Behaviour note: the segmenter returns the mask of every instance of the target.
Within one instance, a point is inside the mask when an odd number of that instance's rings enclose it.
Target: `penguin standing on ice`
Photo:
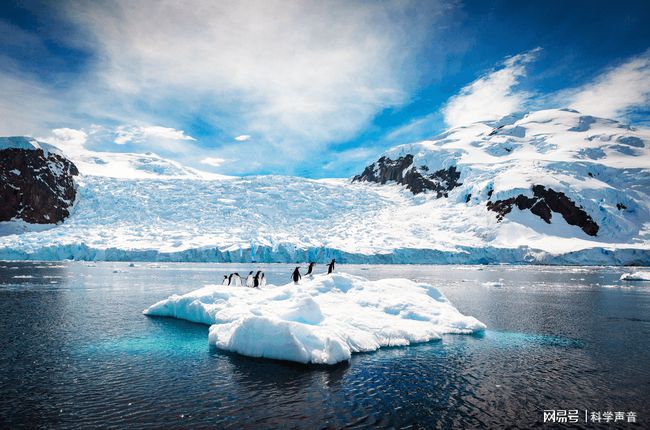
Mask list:
[[[249,287],[249,288],[254,286],[254,280],[253,271],[250,271],[246,279],[246,286]]]
[[[263,275],[264,274],[260,271],[258,271],[255,275],[253,279],[253,287],[256,288],[260,288],[261,286]]]
[[[301,275],[299,269],[301,268],[297,267],[296,267],[292,275],[292,279],[294,283],[294,284],[298,284],[301,278]]]
[[[241,285],[241,279],[238,273],[234,272],[236,273],[231,273],[228,278],[228,285],[231,286],[240,287]]]
[[[266,280],[264,272],[261,273],[260,287],[263,288],[266,286]]]
[[[233,278],[234,286],[237,287],[241,287],[242,285],[242,281],[240,275],[236,272],[235,271]]]
[[[307,276],[312,277],[313,275],[313,269],[315,265],[315,263],[314,262],[310,262],[308,268],[306,275]]]
[[[227,285],[229,284],[229,280],[228,275],[225,275],[223,276],[222,285]]]
[[[328,265],[328,272],[326,273],[330,274],[334,272],[336,260],[334,259],[332,259],[330,263]]]

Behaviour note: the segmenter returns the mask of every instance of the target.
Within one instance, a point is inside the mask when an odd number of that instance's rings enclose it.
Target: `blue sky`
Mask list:
[[[288,174],[312,177],[340,177],[352,175],[388,147],[433,136],[447,128],[468,122],[495,119],[511,112],[570,106],[588,114],[610,117],[647,127],[650,98],[650,2],[623,1],[474,1],[326,2],[257,0],[236,2],[108,1],[65,1],[4,1],[0,6],[0,135],[33,135],[72,150],[154,152],[200,169],[227,174]]]

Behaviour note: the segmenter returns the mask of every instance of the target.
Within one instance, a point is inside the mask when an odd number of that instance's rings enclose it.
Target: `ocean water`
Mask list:
[[[458,309],[483,321],[490,328],[480,336],[446,336],[440,341],[355,355],[350,362],[331,367],[302,365],[244,357],[214,349],[207,344],[208,327],[170,319],[144,317],[141,312],[147,306],[171,294],[187,292],[208,283],[218,282],[225,273],[263,268],[271,283],[288,283],[292,265],[149,264],[68,262],[0,262],[0,428],[369,428],[521,428],[548,427],[542,422],[543,410],[580,410],[581,420],[576,427],[592,427],[584,421],[584,411],[636,412],[640,428],[650,428],[650,282],[619,282],[625,268],[501,266],[338,266],[338,270],[372,278],[405,277],[430,283],[440,288]],[[601,425],[616,429],[620,422]]]

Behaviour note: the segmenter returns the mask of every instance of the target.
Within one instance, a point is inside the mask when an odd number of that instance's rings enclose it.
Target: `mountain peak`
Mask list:
[[[430,140],[393,147],[352,180],[385,184],[392,182],[404,186],[414,194],[423,193],[434,198],[443,198],[460,207],[482,206],[493,212],[498,222],[518,222],[540,233],[553,235],[561,225],[575,226],[582,230],[569,233],[579,237],[600,235],[608,240],[627,240],[641,233],[644,223],[650,220],[650,209],[647,205],[650,179],[650,130],[632,128],[615,120],[585,115],[571,109],[548,109],[522,114],[513,114],[495,122],[479,122],[451,129]],[[535,219],[524,221],[520,214],[526,210],[550,226],[539,224]],[[475,223],[468,218],[467,225]]]

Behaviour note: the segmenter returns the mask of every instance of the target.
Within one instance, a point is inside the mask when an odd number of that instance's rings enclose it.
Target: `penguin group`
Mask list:
[[[266,281],[265,274],[261,271],[257,271],[254,275],[252,270],[250,271],[246,278],[245,283],[246,287],[255,288],[262,288],[266,285]],[[236,287],[240,287],[243,285],[242,281],[242,277],[236,272],[224,276],[222,281],[222,285],[232,286]]]
[[[300,281],[302,277],[300,272],[300,268],[298,265],[294,270],[291,276],[292,281],[297,285]],[[330,263],[328,263],[327,268],[327,274],[331,274],[334,272],[336,261],[335,259],[332,259]],[[305,276],[313,277],[313,271],[315,264],[314,262],[310,262]]]
[[[264,288],[266,284],[266,280],[264,272],[260,271],[255,272],[251,270],[243,282],[242,277],[236,272],[223,276],[222,285],[229,286],[240,287],[244,285],[250,288]],[[291,278],[295,284],[298,284],[302,278],[302,274],[300,272],[300,265],[294,269]],[[309,262],[305,276],[312,278],[314,273],[315,262]],[[336,260],[332,259],[327,265],[327,274],[332,274],[335,268]]]

